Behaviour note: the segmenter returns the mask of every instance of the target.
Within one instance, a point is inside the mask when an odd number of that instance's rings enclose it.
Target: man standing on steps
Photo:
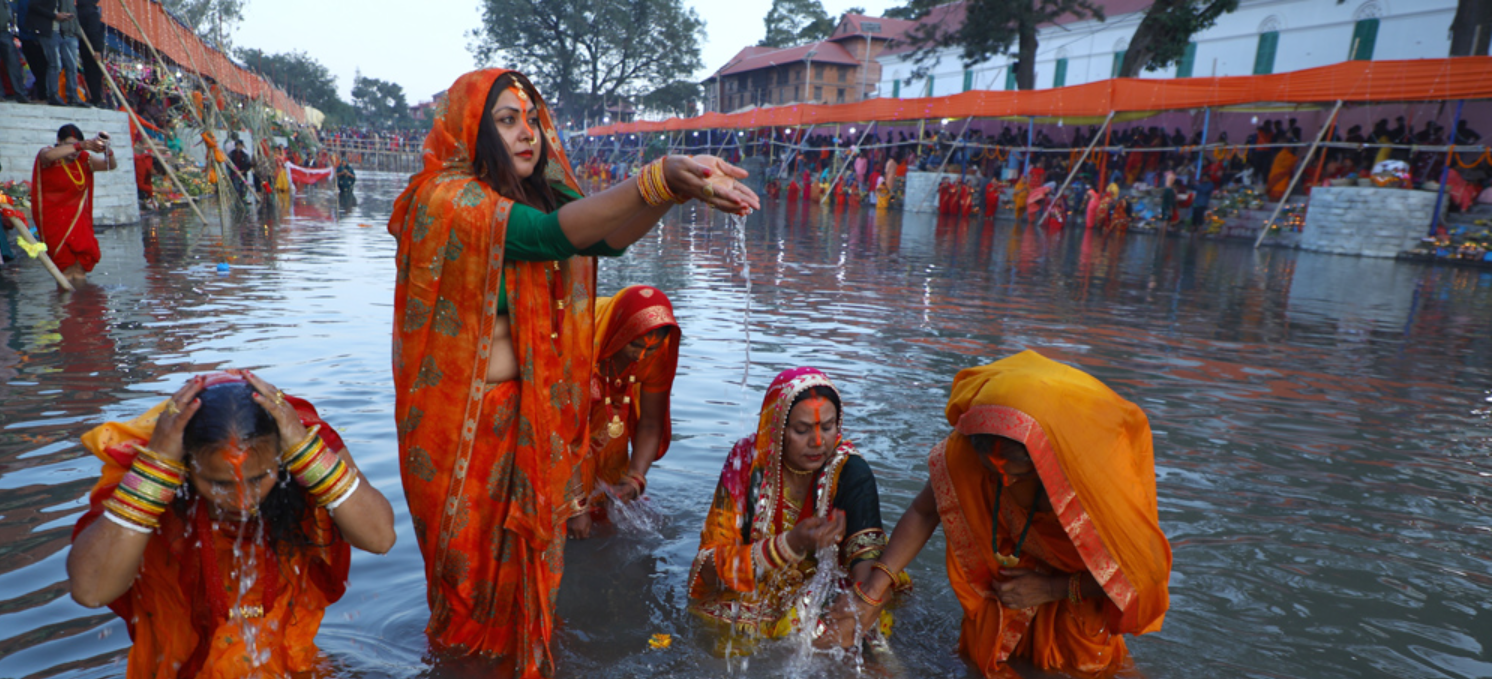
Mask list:
[[[31,103],[24,91],[24,82],[21,72],[21,64],[20,57],[10,37],[9,26],[12,16],[9,0],[0,0],[0,39],[0,64],[5,70],[5,74],[12,92],[10,99],[18,103]]]
[[[77,20],[82,35],[102,57],[106,50],[104,25],[102,19],[99,0],[76,0]],[[79,53],[82,66],[84,83],[88,92],[88,103],[99,108],[109,108],[104,85],[102,65],[87,46],[80,45]]]

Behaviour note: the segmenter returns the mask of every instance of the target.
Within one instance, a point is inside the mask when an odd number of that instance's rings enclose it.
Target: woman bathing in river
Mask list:
[[[629,286],[610,298],[598,300],[595,313],[595,346],[597,367],[591,386],[590,450],[579,467],[579,482],[572,494],[589,500],[569,522],[569,533],[575,537],[588,537],[593,522],[606,519],[606,494],[596,487],[603,483],[618,501],[629,502],[639,499],[645,491],[647,473],[654,462],[664,456],[671,442],[670,415],[671,388],[676,375],[681,333],[670,301],[662,291],[648,286]]]
[[[650,163],[633,179],[584,199],[571,171],[545,102],[526,77],[514,71],[490,68],[461,76],[444,97],[424,146],[424,166],[396,201],[388,231],[398,239],[394,331],[394,374],[402,480],[425,565],[431,618],[426,632],[435,650],[497,658],[502,672],[529,677],[551,673],[552,610],[561,573],[566,521],[587,499],[568,495],[569,484],[588,449],[589,381],[594,369],[594,255],[617,255],[653,228],[672,205],[694,197],[729,213],[758,209],[758,197],[737,181],[748,173],[710,156],[670,156]]]
[[[963,610],[959,649],[987,677],[1017,677],[1007,662],[1023,657],[1041,670],[1107,676],[1131,663],[1122,635],[1159,631],[1167,608],[1171,549],[1158,525],[1151,430],[1143,411],[1088,374],[1027,351],[985,366],[963,370],[954,381],[946,415],[954,431],[929,454],[930,479],[897,524],[877,567],[863,570],[862,593],[879,603],[889,598],[890,574],[906,567],[940,525],[946,535],[948,577]],[[849,595],[836,610],[856,610],[860,626],[872,627],[881,608]],[[852,643],[852,619],[844,616],[839,625],[844,645]]]
[[[312,671],[320,662],[314,641],[325,609],[345,593],[351,545],[374,553],[388,552],[395,540],[392,509],[386,498],[362,476],[340,438],[306,401],[287,396],[247,371],[196,377],[165,401],[133,420],[103,424],[82,437],[84,445],[104,462],[102,476],[90,494],[89,511],[78,521],[66,565],[73,599],[90,608],[107,605],[124,620],[133,643],[129,653],[127,677],[280,677]]]
[[[735,445],[723,467],[689,578],[692,612],[726,626],[725,640],[781,637],[791,632],[806,612],[798,609],[796,601],[816,570],[816,551],[837,544],[839,565],[856,580],[866,580],[885,545],[876,482],[867,463],[842,436],[842,407],[840,396],[826,376],[813,368],[798,368],[782,372],[770,386],[763,403],[757,431]]]

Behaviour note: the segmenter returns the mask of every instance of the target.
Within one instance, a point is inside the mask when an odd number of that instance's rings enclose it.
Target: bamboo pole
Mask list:
[[[868,133],[877,123],[871,120],[866,126],[859,138],[850,149],[855,149],[861,146]],[[852,160],[852,154],[850,153],[847,158],[843,160],[842,164],[832,178],[834,185],[836,183]],[[820,201],[824,206],[830,200],[830,193],[824,193]]]
[[[145,128],[138,115],[123,94],[117,83],[108,69],[102,69],[107,83],[130,117],[142,131],[142,136],[153,155],[161,162],[169,177],[186,199],[189,205],[207,229],[208,223],[206,218],[192,196],[176,174],[167,158],[156,145],[149,135],[144,132]],[[98,58],[98,53],[94,50],[87,37],[81,35],[84,45]]]
[[[1343,104],[1342,100],[1337,100],[1329,117],[1322,127],[1307,153],[1305,158],[1301,159],[1296,171],[1275,209],[1261,231],[1255,242],[1254,247],[1258,248],[1264,239],[1291,195],[1298,181],[1331,125],[1335,120]]]
[[[1110,111],[1104,122],[1103,126],[1093,137],[1091,142],[1076,162],[1072,164],[1072,168],[1063,183],[1058,190],[1052,197],[1041,217],[1042,220],[1046,219],[1058,199],[1063,195],[1065,190],[1089,155],[1110,124],[1115,114],[1114,110]]]
[[[1438,229],[1443,206],[1445,202],[1448,174],[1454,152],[1458,128],[1461,118],[1465,100],[1459,100],[1454,114],[1453,123],[1449,137],[1449,145],[1442,167],[1439,187],[1436,199],[1436,203],[1430,227],[1428,231],[1428,236],[1434,236]]]
[[[59,269],[49,256],[44,248],[37,257],[45,268],[53,277],[61,288],[68,292],[72,292],[76,290],[67,278]],[[40,245],[31,235],[29,227],[20,219],[13,217],[7,217],[13,227],[18,233],[18,237],[34,247]]]

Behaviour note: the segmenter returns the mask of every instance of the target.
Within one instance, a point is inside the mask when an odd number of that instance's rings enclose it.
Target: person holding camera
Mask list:
[[[83,141],[83,134],[75,124],[61,126],[57,134],[58,144],[40,149],[33,167],[31,194],[32,216],[54,262],[75,287],[83,283],[87,272],[91,271],[100,259],[100,249],[94,232],[92,214],[95,172],[113,170],[117,166],[107,133],[101,132],[94,138]]]

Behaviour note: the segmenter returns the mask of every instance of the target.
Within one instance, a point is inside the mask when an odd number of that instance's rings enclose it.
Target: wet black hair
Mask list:
[[[75,124],[65,124],[58,129],[57,136],[58,143],[68,138],[72,138],[80,141],[84,140],[84,136],[80,129]]]
[[[281,450],[280,430],[271,415],[253,399],[254,389],[248,382],[234,381],[209,386],[199,393],[200,408],[184,427],[183,436],[184,462],[189,464],[193,455],[210,453],[234,439],[247,443],[268,439],[274,450]],[[262,500],[257,512],[264,523],[272,547],[315,545],[304,530],[303,521],[311,507],[304,491],[282,465],[278,470],[277,482]],[[184,516],[193,499],[194,489],[191,483],[185,485],[174,506]]]
[[[475,176],[486,183],[502,196],[548,213],[558,208],[556,196],[545,178],[549,162],[549,144],[540,130],[536,130],[539,140],[536,165],[530,177],[522,178],[518,176],[510,153],[493,119],[492,111],[499,97],[513,85],[517,84],[530,96],[532,103],[541,102],[540,95],[524,75],[511,72],[498,77],[489,90],[481,116],[473,154],[472,168]]]

